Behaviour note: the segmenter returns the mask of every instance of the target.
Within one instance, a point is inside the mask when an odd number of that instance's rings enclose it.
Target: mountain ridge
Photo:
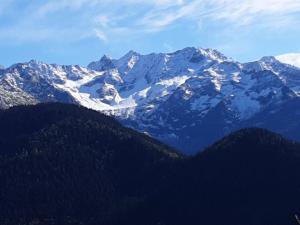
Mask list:
[[[264,57],[258,61],[247,63],[240,63],[225,56],[216,50],[189,47],[172,53],[155,53],[144,55],[131,51],[119,59],[113,59],[105,55],[98,61],[93,62],[86,68],[78,66],[63,66],[32,61],[24,64],[16,64],[2,71],[0,77],[0,107],[5,108],[20,104],[35,104],[39,102],[61,102],[78,104],[104,113],[113,116],[126,125],[139,131],[147,133],[152,136],[185,152],[194,153],[199,149],[203,148],[230,132],[240,128],[244,123],[252,118],[257,118],[256,124],[264,122],[256,116],[267,109],[271,112],[280,108],[284,104],[300,97],[300,69],[281,62],[274,57]],[[196,134],[201,134],[200,138],[195,138]],[[291,136],[288,132],[287,137]]]
[[[293,216],[299,212],[300,194],[299,190],[300,152],[300,144],[286,139],[279,135],[264,129],[254,128],[247,128],[228,135],[195,156],[182,155],[171,148],[145,135],[124,127],[114,119],[97,112],[72,104],[49,103],[30,106],[18,106],[0,112],[0,158],[0,176],[1,180],[0,197],[0,223],[8,225],[58,225],[63,224],[80,225],[155,225],[159,224],[172,225],[194,224],[217,225],[263,225],[267,224],[280,225],[293,225],[297,222]]]

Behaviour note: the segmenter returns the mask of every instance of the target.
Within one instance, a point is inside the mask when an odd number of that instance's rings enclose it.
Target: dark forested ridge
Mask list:
[[[229,135],[194,157],[186,157],[147,136],[123,127],[116,121],[97,112],[73,105],[55,104],[31,106],[21,106],[0,112],[0,216],[1,224],[29,224],[138,225],[187,225],[191,224],[216,225],[288,225],[297,224],[294,215],[300,213],[300,144],[283,139],[278,135],[262,129],[245,129]]]
[[[144,220],[149,221],[154,218],[158,221],[163,221],[162,224],[171,224],[236,225],[282,225],[297,224],[294,215],[300,212],[300,145],[286,140],[279,135],[260,129],[252,129],[241,130],[226,137],[196,156],[187,160],[180,166],[176,168],[176,176],[169,180],[170,189],[160,192],[158,196],[152,198],[150,203],[145,207],[144,213],[138,213],[140,220],[137,224]],[[153,212],[148,218],[148,212]]]
[[[0,199],[0,218],[16,219],[23,218],[28,221],[38,218],[54,218],[88,222],[92,223],[95,221],[103,223],[110,217],[113,212],[125,210],[138,203],[155,190],[147,182],[153,181],[152,172],[158,175],[164,161],[171,161],[181,156],[166,146],[144,135],[123,127],[115,120],[96,112],[75,105],[53,104],[42,104],[35,106],[22,106],[13,108],[1,113],[0,118],[0,178],[1,182]]]

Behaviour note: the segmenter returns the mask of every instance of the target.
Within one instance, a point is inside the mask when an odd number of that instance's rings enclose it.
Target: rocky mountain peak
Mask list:
[[[276,113],[278,108],[300,95],[300,69],[280,62],[274,57],[264,57],[257,61],[243,64],[235,61],[225,56],[217,50],[191,47],[171,53],[154,53],[146,55],[131,51],[119,59],[113,59],[105,55],[98,61],[90,63],[88,68],[77,66],[64,66],[42,63],[35,60],[25,63],[16,64],[6,70],[2,70],[0,80],[0,107],[5,108],[15,105],[54,101],[65,102],[73,102],[115,117],[128,126],[148,134],[185,151],[191,153],[214,141],[222,135],[235,129],[245,122],[266,111]],[[258,117],[256,121],[260,124],[265,124]],[[291,122],[287,122],[285,126],[293,126]],[[193,134],[202,134],[200,139]]]

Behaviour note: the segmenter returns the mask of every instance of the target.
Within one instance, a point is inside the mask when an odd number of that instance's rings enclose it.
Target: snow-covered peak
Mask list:
[[[0,70],[4,70],[6,68],[2,65],[0,65]]]
[[[130,51],[118,60],[117,60],[116,64],[121,73],[126,73],[134,68],[136,64],[140,59],[142,56],[142,55],[132,50]]]
[[[18,63],[11,66],[4,71],[4,74],[6,74],[6,77],[10,77],[17,80],[22,80],[24,79],[29,81],[34,79],[35,80],[41,82],[41,79],[46,81],[50,83],[64,83],[69,80],[78,80],[90,75],[96,73],[96,72],[80,66],[78,65],[64,65],[50,64],[44,63],[36,60],[32,60],[24,63]]]
[[[138,56],[142,55],[141,54],[133,50],[131,50],[122,57],[120,58],[130,58]]]
[[[98,61],[93,62],[88,65],[88,68],[94,70],[98,71],[102,71],[110,69],[117,69],[123,76],[130,73],[137,72],[150,75],[149,73],[162,73],[166,70],[173,72],[176,70],[176,73],[182,70],[187,70],[190,64],[195,67],[196,63],[199,66],[203,66],[214,63],[219,63],[233,61],[216,50],[212,49],[207,49],[191,47],[189,47],[170,53],[155,53],[144,55],[136,52],[132,50],[119,59],[111,59],[110,57],[104,56]]]
[[[56,67],[59,65],[53,64],[47,64],[41,61],[35,60],[33,59],[27,62],[13,64],[13,65],[7,68],[9,70],[20,70],[24,69],[41,70],[51,67]]]
[[[32,59],[27,63],[32,66],[43,65],[44,63],[40,61],[33,59]]]
[[[245,71],[252,72],[258,72],[262,71],[269,70],[275,73],[277,73],[280,68],[281,70],[281,67],[286,67],[281,62],[274,57],[272,56],[265,56],[260,59],[260,60],[243,64],[243,68]]]
[[[276,56],[276,59],[282,62],[283,63],[289,64],[293,66],[298,67],[300,68],[300,53],[290,53],[288,54],[287,54]]]
[[[195,47],[186,47],[186,48],[178,50],[174,52],[168,53],[170,55],[181,55],[190,56],[199,51],[199,49]]]
[[[273,56],[266,56],[262,57],[259,61],[261,62],[268,63],[278,63],[279,61]]]
[[[102,71],[111,69],[115,68],[114,60],[110,57],[106,55],[105,55],[98,61],[96,61],[89,64],[88,67],[89,69],[97,71]]]
[[[183,49],[172,53],[169,53],[169,55],[180,55],[184,57],[186,57],[191,61],[189,62],[198,63],[204,60],[211,60],[219,62],[228,61],[230,61],[231,60],[218,51],[213,49],[208,49],[192,47],[188,47]]]
[[[269,56],[265,56],[267,57],[262,57],[260,60],[248,63],[243,64],[243,68],[245,71],[252,72],[259,72],[267,70],[272,72],[280,76],[285,74],[288,73],[295,73],[299,74],[300,72],[300,68],[284,62],[277,57]]]
[[[203,95],[217,96],[219,102],[226,99],[228,106],[242,118],[246,118],[260,109],[260,98],[265,95],[272,96],[273,91],[277,91],[286,84],[298,92],[299,81],[286,76],[281,76],[281,72],[287,70],[289,65],[283,64],[273,57],[265,57],[255,62],[244,64],[239,63],[225,56],[217,50],[192,47],[188,47],[172,53],[155,53],[144,55],[133,51],[129,52],[119,59],[113,59],[105,55],[98,61],[90,63],[88,68],[77,66],[64,66],[53,64],[46,64],[35,60],[25,63],[16,64],[7,70],[6,76],[11,76],[19,86],[25,84],[30,86],[30,82],[35,81],[40,83],[45,81],[50,85],[64,91],[73,96],[76,101],[83,105],[100,111],[111,110],[114,115],[119,113],[120,109],[128,115],[129,111],[133,116],[143,116],[136,114],[134,110],[140,110],[149,105],[153,106],[152,110],[177,93],[177,89],[186,90],[183,99],[195,98],[202,91]],[[191,104],[197,106],[200,111],[207,107],[207,104]],[[250,112],[248,106],[239,107],[242,100],[252,107]],[[268,86],[273,86],[262,95],[261,91]],[[193,85],[193,80],[197,80],[198,85]],[[203,116],[208,111],[201,112]]]
[[[217,50],[213,49],[200,49],[200,50],[206,57],[210,58],[219,62],[226,61],[232,61],[231,59],[227,57],[223,54]]]
[[[0,107],[4,108],[19,104],[33,104],[40,102],[57,101],[61,102],[74,103],[112,115],[134,128],[147,133],[170,144],[177,144],[183,140],[182,144],[184,145],[193,139],[195,133],[199,139],[198,128],[203,128],[203,136],[212,125],[212,130],[229,129],[233,125],[251,118],[269,107],[278,105],[292,98],[300,98],[300,68],[283,63],[276,57],[264,57],[257,61],[243,64],[228,58],[216,50],[191,47],[170,53],[153,53],[144,55],[133,51],[129,52],[119,59],[113,59],[105,55],[98,61],[90,63],[87,68],[76,65],[64,65],[48,64],[34,60],[24,63],[19,63],[0,71]]]

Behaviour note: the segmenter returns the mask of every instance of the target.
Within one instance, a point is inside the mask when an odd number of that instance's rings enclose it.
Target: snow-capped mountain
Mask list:
[[[290,53],[288,54],[280,55],[276,57],[277,59],[283,63],[289,64],[300,68],[300,53]]]
[[[131,51],[119,59],[112,59],[105,55],[98,61],[90,63],[87,67],[50,65],[35,61],[21,64],[16,64],[0,72],[0,102],[2,109],[19,104],[34,104],[38,102],[59,101],[59,102],[76,103],[105,113],[114,116],[126,125],[155,137],[188,153],[192,153],[211,143],[225,134],[241,127],[249,125],[249,120],[254,125],[264,127],[264,120],[260,120],[262,112],[277,115],[283,106],[299,98],[300,92],[300,68],[295,67],[281,62],[274,57],[265,57],[258,61],[243,64],[235,61],[212,49],[192,48],[187,48],[172,53],[142,55],[136,52]],[[280,128],[283,133],[293,125],[291,121],[290,124],[282,124]],[[293,103],[296,107],[298,103]]]

